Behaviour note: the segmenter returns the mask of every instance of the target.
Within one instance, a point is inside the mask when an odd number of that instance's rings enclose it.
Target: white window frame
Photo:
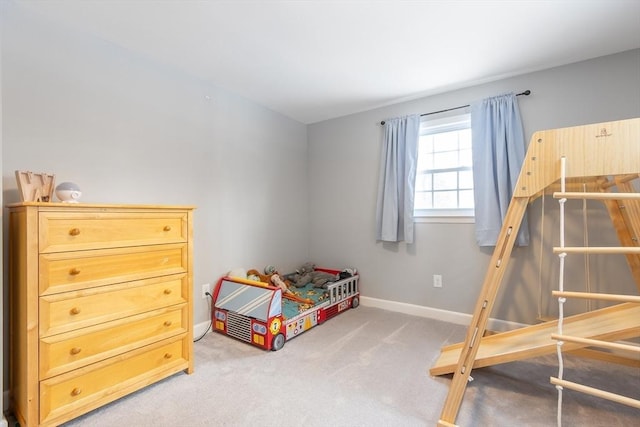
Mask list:
[[[474,209],[414,209],[414,222],[437,223],[475,223]],[[470,128],[470,114],[466,113],[437,119],[429,119],[423,118],[420,127],[420,136]]]

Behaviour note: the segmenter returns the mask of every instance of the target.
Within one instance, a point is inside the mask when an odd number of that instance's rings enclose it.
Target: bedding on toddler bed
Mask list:
[[[301,313],[314,307],[326,300],[329,296],[328,291],[322,288],[314,287],[311,282],[303,287],[291,289],[291,292],[295,295],[303,299],[309,300],[311,302],[305,303],[295,301],[285,298],[282,301],[282,314],[285,319],[290,319]]]

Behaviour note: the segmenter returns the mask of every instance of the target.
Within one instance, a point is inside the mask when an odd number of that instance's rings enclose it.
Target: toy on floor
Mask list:
[[[275,270],[266,270],[272,272],[269,283],[248,279],[248,275],[242,278],[240,270],[234,272],[237,276],[228,275],[220,279],[214,291],[212,317],[213,327],[215,331],[249,343],[267,350],[280,350],[286,341],[343,312],[359,305],[358,275],[340,280],[335,279],[340,271],[320,269],[334,278],[335,282],[327,284],[326,290],[319,291],[310,283],[293,291],[287,287],[286,281]],[[250,270],[246,273],[256,273],[260,276],[259,272]]]

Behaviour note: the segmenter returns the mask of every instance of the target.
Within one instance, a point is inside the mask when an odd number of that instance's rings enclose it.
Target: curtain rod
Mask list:
[[[455,110],[469,107],[471,105],[462,105],[464,106],[460,106],[442,110],[426,113],[421,114],[420,117],[424,116],[436,114]],[[527,96],[531,94],[531,90],[526,90],[521,93],[516,94],[516,96],[520,96],[522,95]],[[385,121],[381,121],[381,125],[385,125]]]

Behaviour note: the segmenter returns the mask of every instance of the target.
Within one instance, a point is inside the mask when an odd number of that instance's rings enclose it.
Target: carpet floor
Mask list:
[[[363,306],[340,315],[286,343],[278,352],[268,352],[216,333],[210,333],[194,344],[195,372],[191,375],[180,373],[66,423],[64,427],[134,426],[138,427],[201,426],[307,426],[311,427],[402,426],[436,426],[449,388],[451,376],[431,377],[428,373],[442,346],[462,341],[467,329],[462,326]],[[557,391],[548,378],[557,374],[556,356],[546,356],[472,371],[473,381],[469,383],[456,422],[461,426],[557,426]],[[563,426],[600,426],[604,427],[640,425],[640,410],[565,389],[563,395],[562,416]],[[564,378],[631,397],[640,400],[640,369],[566,356]]]

